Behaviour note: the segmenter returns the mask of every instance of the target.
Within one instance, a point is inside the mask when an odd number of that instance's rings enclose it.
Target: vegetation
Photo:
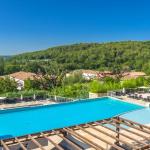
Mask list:
[[[106,93],[107,91],[106,85],[102,83],[98,82],[100,81],[95,80],[91,83],[90,88],[90,92],[95,93]]]
[[[89,93],[88,94],[89,90],[89,85],[87,84],[75,83],[77,84],[70,85],[59,87],[55,89],[53,89],[53,92],[52,90],[51,95],[56,95],[64,97],[75,98],[87,98]]]
[[[75,98],[87,98],[89,93],[89,92],[96,93],[105,93],[108,91],[117,90],[125,88],[127,89],[130,88],[136,88],[140,86],[149,86],[150,84],[150,78],[146,78],[140,77],[141,78],[127,80],[121,81],[111,78],[104,78],[103,80],[99,80],[87,81],[83,80],[82,77],[79,80],[79,75],[76,75],[72,77],[68,77],[68,80],[65,76],[61,81],[58,81],[59,84],[55,84],[58,83],[53,81],[50,77],[49,80],[48,80],[42,79],[42,82],[44,80],[44,85],[48,85],[44,88],[40,78],[38,82],[38,80],[32,81],[34,80],[27,80],[25,84],[25,87],[23,91],[16,91],[16,83],[12,80],[8,79],[4,79],[0,80],[0,87],[4,87],[6,88],[1,88],[0,91],[1,96],[14,97],[19,97],[22,95],[25,97],[33,97],[34,93],[36,95],[55,95],[64,97]]]
[[[127,88],[136,88],[137,87],[136,82],[134,79],[129,79],[131,80],[127,80],[123,81],[122,86],[122,87]]]
[[[0,75],[3,75],[4,73],[4,58],[2,57],[0,57]]]
[[[145,85],[150,85],[150,78],[142,78],[120,81],[120,76],[121,72],[133,70],[142,71],[147,72],[145,73],[150,74],[150,41],[126,41],[124,42],[96,43],[85,43],[63,46],[54,47],[49,49],[35,52],[27,53],[22,54],[6,58],[0,56],[0,75],[9,74],[18,71],[28,71],[37,73],[43,75],[43,78],[38,78],[34,80],[29,80],[25,81],[25,89],[20,92],[32,93],[32,94],[36,91],[45,91],[52,95],[56,94],[61,96],[70,97],[87,97],[89,91],[94,92],[98,92],[102,93],[106,92],[110,90],[115,90],[125,88],[134,88]],[[116,74],[116,79],[110,78],[104,78],[103,80],[85,81],[79,73],[73,75],[69,77],[65,77],[65,73],[76,69],[85,69],[106,70],[110,70]],[[5,79],[1,78],[0,81],[0,94],[7,93],[7,92],[20,93],[16,91],[16,84],[14,81],[7,78]]]
[[[150,75],[150,41],[127,41],[126,42],[122,42],[100,43],[85,43],[63,46],[55,47],[45,50],[17,55],[5,60],[4,69],[4,74],[7,74],[21,70],[34,72],[50,73],[54,70],[59,68],[60,71],[70,71],[76,69],[84,69],[107,70],[111,70],[116,74],[122,70],[134,70],[143,71]]]
[[[32,90],[30,89],[35,90],[52,90],[52,89],[61,85],[62,85],[63,80],[64,76],[64,74],[59,74],[61,75],[47,75],[39,76],[33,80],[28,79],[28,80],[25,81],[25,84],[24,89],[27,90]]]
[[[68,77],[64,77],[63,80],[63,85],[72,85],[76,83],[83,83],[87,82],[82,76],[82,74],[77,72],[78,73],[75,73]]]
[[[108,91],[121,89],[125,88],[129,89],[127,88],[136,88],[142,86],[149,86],[150,84],[150,80],[148,77],[147,79],[142,77],[140,77],[136,79],[133,79],[121,81],[116,80],[109,78],[104,79],[103,83],[102,81],[99,81],[95,80],[91,82],[90,87],[90,92],[97,93],[106,93]]]
[[[13,80],[9,78],[5,77],[7,78],[0,78],[0,94],[3,93],[12,92],[16,92],[17,90],[17,83]]]
[[[142,86],[149,86],[150,85],[149,78],[146,79],[142,77],[138,77],[140,78],[134,79],[126,80],[122,82],[122,87],[127,88],[136,88]]]
[[[50,93],[48,91],[42,90],[37,90],[33,91],[35,90],[28,90],[30,91],[23,90],[25,91],[21,91],[9,92],[1,94],[1,96],[9,98],[13,99],[11,98],[21,98],[21,96],[26,98],[29,97],[33,98],[35,96],[33,95],[38,96],[43,96],[44,97],[49,95]]]
[[[116,90],[123,88],[121,87],[121,83],[119,82],[117,82],[113,81],[113,78],[112,81],[106,82],[103,82],[95,80],[91,82],[90,87],[90,92],[95,93],[107,93],[107,91]]]

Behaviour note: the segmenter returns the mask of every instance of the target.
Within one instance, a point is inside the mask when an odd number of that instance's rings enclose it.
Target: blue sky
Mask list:
[[[45,49],[49,47],[60,45],[83,42],[105,42],[109,41],[132,40],[150,40],[150,0],[0,0],[0,55],[10,55],[30,51]]]

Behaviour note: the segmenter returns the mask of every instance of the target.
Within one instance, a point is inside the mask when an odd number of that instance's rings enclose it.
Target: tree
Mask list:
[[[25,70],[33,72],[41,72],[48,73],[45,71],[51,70],[54,68],[58,68],[62,71],[69,71],[77,69],[85,69],[106,70],[111,70],[117,75],[121,75],[120,72],[126,68],[126,70],[135,70],[140,71],[142,70],[146,72],[146,73],[150,73],[149,66],[150,68],[150,50],[149,52],[150,46],[150,41],[125,41],[123,42],[100,43],[85,43],[62,46],[51,48],[41,51],[29,53],[22,54],[12,57],[6,61],[8,66],[9,65],[21,65],[20,70]]]
[[[25,81],[25,90],[33,89],[38,90],[51,90],[55,88],[56,87],[61,86],[63,81],[64,75],[62,72],[61,74],[57,75],[47,75],[49,74],[45,75],[39,75],[35,77],[35,78],[31,80],[29,79]]]
[[[26,90],[30,90],[35,88],[35,86],[33,86],[33,84],[32,80],[28,79],[26,81],[25,79],[24,86],[25,91]]]
[[[17,91],[17,84],[14,80],[9,78],[10,77],[4,77],[6,78],[1,78],[0,81],[0,93],[12,92]]]
[[[4,73],[4,60],[1,56],[0,58],[0,75],[3,75]]]
[[[45,73],[44,67],[39,63],[37,62],[31,62],[27,63],[24,67],[23,70],[30,72],[39,73]]]

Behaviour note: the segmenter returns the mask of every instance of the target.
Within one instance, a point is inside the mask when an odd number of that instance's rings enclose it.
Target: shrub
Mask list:
[[[64,86],[53,89],[53,92],[52,90],[51,95],[55,95],[64,97],[75,98],[84,98],[88,97],[88,92],[89,90],[87,85],[86,84],[82,84],[78,83],[77,84]]]
[[[115,81],[111,82],[103,82],[103,83],[99,81],[95,80],[96,81],[92,81],[90,85],[90,92],[97,93],[106,93],[107,91],[121,89],[121,85],[120,82],[113,82]]]
[[[113,78],[111,77],[106,77],[102,80],[106,83],[113,83],[117,81]]]
[[[145,79],[144,77],[140,77],[136,79],[135,78],[136,85],[137,87],[142,86],[144,85]]]
[[[14,80],[9,78],[10,77],[4,77],[6,78],[1,78],[0,81],[0,93],[4,93],[17,91],[17,84]]]
[[[107,86],[104,84],[96,80],[95,80],[91,82],[90,87],[90,92],[97,93],[106,93],[107,91]]]
[[[136,80],[135,79],[132,79],[128,80],[124,80],[122,83],[122,87],[125,88],[136,88],[137,87],[136,82]]]

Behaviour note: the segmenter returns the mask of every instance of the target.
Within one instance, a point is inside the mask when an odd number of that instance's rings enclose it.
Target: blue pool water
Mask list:
[[[150,124],[150,108],[146,108],[144,109],[138,110],[131,112],[128,113],[121,116],[123,117],[133,121],[138,122],[142,124]]]
[[[16,136],[20,136],[33,133],[49,130],[65,127],[84,123],[100,120],[116,116],[116,115],[123,114],[123,113],[144,108],[141,106],[132,104],[124,102],[108,97],[104,97],[98,99],[92,100],[88,100],[73,102],[62,104],[49,105],[45,106],[41,106],[29,108],[22,108],[10,110],[6,110],[0,111],[0,138],[8,138]]]

